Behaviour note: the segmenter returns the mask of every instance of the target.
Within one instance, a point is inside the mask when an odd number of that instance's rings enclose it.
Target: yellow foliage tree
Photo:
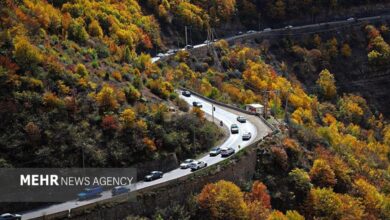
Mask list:
[[[95,20],[92,20],[88,27],[88,31],[91,36],[96,37],[103,37],[103,31],[101,27],[100,26],[99,22]]]
[[[103,108],[107,110],[112,110],[118,108],[119,105],[117,99],[116,101],[116,97],[115,92],[113,88],[107,85],[104,85],[100,92],[96,95],[96,100],[99,106],[99,107]]]
[[[17,37],[14,43],[15,47],[13,53],[14,56],[16,61],[21,67],[26,68],[31,67],[31,65],[39,64],[43,59],[43,57],[41,53],[38,48],[31,44],[27,38],[23,37]]]
[[[136,114],[132,108],[126,108],[121,114],[121,121],[123,125],[125,128],[129,128],[133,126],[134,123],[136,118]]]
[[[213,219],[246,219],[248,215],[248,209],[243,197],[243,192],[233,183],[226,181],[222,180],[213,184],[209,184],[205,185],[201,192],[198,196],[197,200],[200,207],[208,211]]]
[[[317,159],[316,161],[315,159],[313,166],[310,171],[309,175],[312,182],[316,185],[320,187],[333,187],[336,183],[335,173],[327,163],[326,161],[321,159]]]
[[[316,82],[319,87],[321,91],[321,93],[325,98],[330,99],[334,98],[337,94],[337,89],[335,85],[335,82],[333,74],[332,74],[326,69],[325,69],[321,71],[319,75],[319,79]]]

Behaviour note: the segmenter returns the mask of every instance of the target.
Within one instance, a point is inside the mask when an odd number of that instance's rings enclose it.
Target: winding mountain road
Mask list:
[[[184,99],[191,106],[193,101],[201,102],[203,106],[201,109],[208,115],[212,115],[213,106],[215,107],[214,116],[215,120],[219,121],[223,121],[224,125],[229,127],[233,124],[237,124],[239,128],[239,134],[231,134],[229,129],[229,137],[219,147],[231,147],[235,149],[236,153],[256,141],[268,134],[271,130],[259,117],[245,114],[229,108],[220,106],[195,95],[188,97],[182,96],[180,93],[180,97]],[[112,196],[110,191],[103,192],[101,197],[85,201],[80,201],[74,200],[41,208],[23,213],[22,219],[31,219],[51,214],[68,210],[85,205],[111,198]],[[191,174],[190,169],[182,169],[178,168],[163,174],[163,178],[149,182],[139,181],[131,186],[133,192],[134,191],[179,178]],[[214,157],[207,155],[196,159],[205,161],[209,166],[229,158],[223,158],[219,155]],[[242,141],[242,134],[245,132],[251,132],[252,138],[248,141]],[[235,119],[240,115],[247,117],[247,123],[240,123]],[[212,117],[206,117],[210,119]],[[240,150],[238,147],[240,144]]]

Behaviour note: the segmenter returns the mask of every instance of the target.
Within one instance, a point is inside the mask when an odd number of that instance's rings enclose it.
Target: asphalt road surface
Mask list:
[[[270,131],[266,125],[262,124],[261,120],[254,119],[253,116],[242,114],[232,110],[230,110],[225,107],[222,107],[215,105],[214,117],[217,122],[221,121],[230,128],[231,124],[237,124],[239,128],[239,134],[230,134],[226,141],[219,146],[222,147],[231,147],[235,149],[236,153],[252,143],[253,141],[259,139],[258,135],[262,137]],[[85,201],[80,201],[74,200],[38,209],[23,213],[22,219],[29,219],[62,211],[69,210],[84,205],[89,204],[106,199],[111,198],[112,196],[110,191],[104,191],[101,197]],[[131,187],[133,191],[185,176],[191,173],[190,169],[182,169],[178,168],[164,174],[163,178],[148,182],[141,181],[134,184]],[[201,109],[208,115],[212,115],[212,104],[209,102],[201,98],[194,95],[190,97],[185,97],[180,94],[180,97],[184,99],[188,104],[192,106],[192,102],[195,101],[201,102],[203,106]],[[219,155],[214,157],[208,155],[196,159],[204,161],[210,166],[228,158],[223,158]],[[251,132],[252,138],[248,141],[242,141],[242,134],[245,132]],[[250,119],[245,123],[239,123],[236,119],[238,115],[242,115]],[[261,131],[258,130],[260,126]],[[240,150],[238,147],[240,144]]]

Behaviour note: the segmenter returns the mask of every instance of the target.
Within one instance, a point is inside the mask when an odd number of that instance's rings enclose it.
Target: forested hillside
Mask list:
[[[96,167],[119,166],[129,166],[141,161],[157,159],[167,152],[176,152],[180,158],[197,154],[213,144],[221,136],[215,125],[207,123],[201,114],[180,113],[188,111],[188,107],[176,95],[172,82],[161,77],[161,69],[151,63],[150,56],[139,52],[161,45],[159,25],[153,16],[144,15],[137,1],[55,1],[51,2],[30,0],[22,1],[9,1],[1,2],[1,30],[0,81],[1,85],[0,112],[1,123],[0,160],[1,166],[69,167],[82,166],[82,158],[84,153],[86,166]],[[168,113],[168,106],[179,105],[178,113]],[[191,126],[184,126],[183,121],[190,122]],[[152,95],[149,89],[159,96]]]
[[[338,42],[336,38],[324,41],[315,36],[309,45],[284,43],[286,52],[294,58],[277,66],[270,65],[269,45],[265,43],[257,45],[229,45],[224,39],[214,43],[216,55],[210,53],[200,60],[184,49],[161,62],[152,63],[149,53],[166,48],[161,28],[180,29],[185,25],[191,25],[205,31],[209,27],[216,27],[237,18],[249,23],[259,18],[278,21],[298,16],[304,11],[313,16],[322,11],[329,11],[373,3],[387,3],[387,0],[380,1],[220,0],[212,1],[148,0],[144,1],[130,0],[4,0],[0,4],[0,167],[81,167],[83,156],[87,167],[126,167],[141,162],[159,159],[167,153],[175,152],[180,159],[195,156],[206,151],[221,138],[222,132],[213,124],[205,119],[204,113],[198,109],[190,111],[185,102],[179,98],[175,90],[179,86],[185,86],[213,99],[238,106],[250,103],[262,103],[266,100],[273,116],[281,121],[286,120],[286,128],[280,137],[264,143],[258,156],[258,168],[252,182],[240,187],[225,181],[207,184],[189,203],[156,210],[155,216],[146,217],[158,219],[390,219],[390,173],[389,164],[390,126],[380,112],[374,111],[360,95],[338,92],[334,75],[327,67],[340,57],[349,58],[353,53],[349,42]],[[389,59],[388,23],[380,26],[366,25],[364,29],[369,43],[363,53],[371,66],[388,67]],[[310,74],[310,80],[304,77],[293,77],[296,72]]]

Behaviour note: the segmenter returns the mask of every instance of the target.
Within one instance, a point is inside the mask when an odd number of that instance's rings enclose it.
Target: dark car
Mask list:
[[[116,186],[118,187],[114,187],[111,192],[112,192],[112,196],[116,196],[117,195],[126,193],[130,191],[130,188],[125,186]]]
[[[5,213],[1,215],[0,216],[0,220],[21,220],[22,218],[22,216],[18,214]]]
[[[221,156],[223,157],[227,157],[235,153],[235,150],[233,148],[229,147],[227,148],[223,148],[221,151]]]
[[[193,104],[194,107],[202,108],[202,103],[194,101]]]
[[[216,148],[212,148],[209,153],[210,156],[216,156],[220,154],[221,152],[221,148],[219,147],[214,147]]]
[[[152,181],[163,177],[163,172],[159,171],[152,171],[149,175],[145,176],[145,181]]]
[[[184,91],[183,90],[182,95],[186,97],[190,97],[191,96],[191,92],[189,91]]]
[[[236,124],[232,124],[231,127],[231,132],[232,134],[236,134],[239,133],[239,129],[237,125]]]
[[[242,116],[238,116],[237,119],[238,122],[242,123],[246,123],[246,118]]]
[[[83,191],[78,194],[78,198],[80,201],[85,200],[86,200],[94,198],[101,196],[102,191],[103,193],[103,188],[100,186],[91,186],[93,187],[88,187],[83,190],[85,191]]]

